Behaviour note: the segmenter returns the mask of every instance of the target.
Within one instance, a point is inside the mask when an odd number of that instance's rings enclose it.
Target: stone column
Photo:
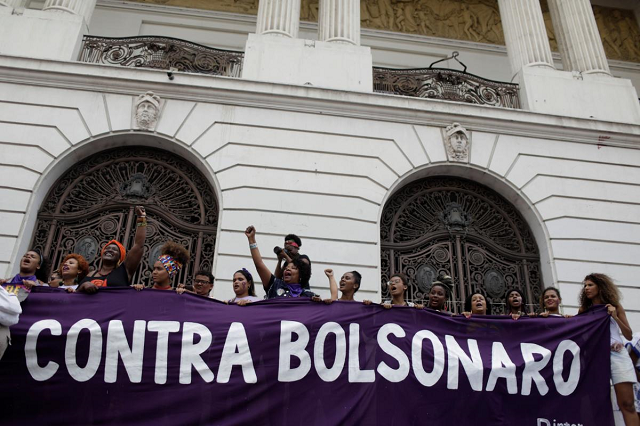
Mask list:
[[[549,0],[548,3],[565,71],[581,71],[579,72],[611,75],[600,35],[597,26],[592,7],[589,0]]]
[[[43,11],[67,13],[82,16],[88,26],[92,15],[96,5],[96,0],[46,0],[46,1],[43,7]]]
[[[0,0],[0,6],[4,6],[13,8],[17,8],[25,6],[24,5],[24,1],[26,0]]]
[[[343,43],[356,45],[360,45],[360,0],[320,0],[319,11],[319,20],[318,29],[320,41]]]
[[[291,38],[297,38],[298,34],[300,17],[301,0],[260,0],[258,10],[256,34],[273,35]]]
[[[539,0],[498,0],[508,54],[512,69],[515,75],[524,67],[535,67],[554,68],[550,47]]]

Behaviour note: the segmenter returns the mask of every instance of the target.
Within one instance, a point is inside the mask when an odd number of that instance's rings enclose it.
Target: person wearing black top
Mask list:
[[[136,224],[136,232],[133,246],[127,254],[123,245],[115,240],[108,242],[103,248],[101,254],[101,266],[82,280],[76,291],[91,294],[96,293],[100,287],[125,287],[131,285],[131,280],[139,265],[142,259],[147,230],[147,221],[144,207],[140,206],[136,206],[135,211],[137,217]]]
[[[308,290],[309,281],[311,274],[311,269],[309,264],[299,257],[294,259],[285,267],[282,279],[275,277],[265,265],[257,245],[255,236],[257,231],[254,226],[249,226],[244,233],[248,239],[253,261],[268,298],[285,297],[314,297],[316,294]]]

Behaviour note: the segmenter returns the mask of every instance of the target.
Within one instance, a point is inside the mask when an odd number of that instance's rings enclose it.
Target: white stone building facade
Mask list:
[[[163,7],[108,0],[83,2],[46,0],[44,10],[22,9],[24,2],[10,1],[0,8],[0,182],[0,277],[14,274],[20,258],[33,242],[38,214],[54,184],[76,164],[101,151],[126,145],[162,149],[181,157],[202,174],[213,189],[219,207],[212,269],[216,279],[214,298],[225,299],[232,295],[230,283],[234,270],[252,265],[244,230],[251,223],[258,229],[258,243],[271,264],[276,264],[270,247],[281,244],[283,235],[294,232],[303,239],[303,250],[313,261],[312,290],[329,295],[323,268],[334,268],[338,274],[357,268],[364,277],[359,299],[380,300],[381,219],[385,203],[409,183],[433,176],[459,177],[482,184],[509,200],[529,226],[539,250],[541,284],[561,288],[566,313],[574,313],[583,277],[592,270],[612,275],[620,287],[633,329],[640,328],[640,122],[640,108],[636,88],[640,82],[638,65],[607,62],[598,37],[576,39],[570,28],[595,29],[587,0],[571,0],[583,13],[577,17],[562,9],[560,1],[550,1],[554,22],[565,37],[560,57],[552,55],[540,28],[539,4],[536,0],[500,1],[508,49],[471,43],[360,30],[356,6],[339,11],[327,0],[317,36],[315,25],[296,22],[296,0],[261,0],[258,19],[239,15]],[[151,34],[169,36],[220,47],[246,51],[242,76],[232,78],[173,72],[170,80],[167,71],[76,62],[82,34],[124,37]],[[486,78],[520,83],[521,110],[373,93],[370,66],[422,67],[456,49]],[[149,91],[160,98],[158,119],[144,126],[135,118],[138,98]],[[447,127],[459,122],[468,137],[467,150],[459,156],[447,146]],[[289,11],[284,18],[270,18],[270,6]],[[344,14],[337,29],[331,11]]]

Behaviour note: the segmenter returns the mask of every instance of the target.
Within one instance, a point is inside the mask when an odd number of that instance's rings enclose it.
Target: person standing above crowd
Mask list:
[[[482,291],[477,290],[468,295],[465,301],[463,314],[466,318],[470,318],[473,315],[491,315],[491,305]]]
[[[53,281],[49,282],[51,287],[57,287],[72,292],[76,290],[80,281],[88,275],[89,271],[89,264],[82,255],[73,253],[64,257],[64,258],[57,270],[60,276],[60,280]]]
[[[308,289],[311,272],[311,266],[299,256],[292,259],[292,262],[287,264],[284,270],[282,279],[275,277],[270,271],[264,263],[256,242],[256,230],[254,226],[250,226],[245,230],[245,234],[248,240],[253,261],[266,293],[269,299],[279,297],[314,297],[316,295]]]
[[[161,247],[161,254],[154,264],[152,275],[153,284],[150,288],[157,290],[172,290],[172,280],[189,260],[190,256],[188,250],[181,245],[172,241],[168,241]],[[144,288],[144,284],[137,284],[132,286],[139,291]]]
[[[284,270],[288,264],[292,262],[296,258],[306,259],[310,266],[310,259],[306,255],[298,253],[302,245],[301,239],[296,234],[288,234],[284,239],[284,248],[274,247],[274,252],[278,257],[278,259],[274,275],[278,278],[282,279]]]
[[[338,300],[338,286],[335,279],[333,269],[325,269],[325,274],[329,280],[331,298],[324,301],[326,303],[330,303],[335,300],[348,301],[354,301],[354,296],[360,287],[361,279],[362,278],[360,273],[356,271],[345,272],[341,278],[339,288],[342,294]]]
[[[147,226],[147,220],[144,207],[140,206],[135,206],[135,212],[137,217],[136,222],[136,230],[133,247],[130,249],[128,255],[122,244],[115,240],[109,241],[103,248],[101,252],[101,262],[100,267],[82,280],[77,291],[92,294],[96,293],[99,287],[125,287],[130,285],[132,278],[141,262],[144,251],[144,243],[146,238]]]
[[[248,303],[255,302],[261,300],[255,293],[255,287],[253,278],[249,271],[244,268],[235,272],[233,278],[233,290],[236,296],[234,298],[227,301],[228,304],[246,305]]]
[[[610,316],[610,334],[611,344],[610,357],[611,379],[614,386],[617,402],[623,416],[626,426],[640,426],[640,420],[636,414],[634,400],[633,385],[636,381],[634,367],[630,357],[624,346],[623,337],[628,340],[632,340],[633,334],[628,322],[625,311],[620,302],[620,294],[617,287],[608,275],[597,273],[593,273],[586,276],[583,282],[583,289],[579,296],[580,306],[578,314],[582,314],[595,305],[605,305]]]
[[[33,286],[42,285],[46,286],[47,276],[47,264],[46,260],[40,251],[36,249],[33,249],[26,252],[21,259],[19,267],[19,273],[10,279],[0,279],[0,285],[5,286],[14,286],[13,288],[17,290],[18,287],[23,287],[28,293]]]

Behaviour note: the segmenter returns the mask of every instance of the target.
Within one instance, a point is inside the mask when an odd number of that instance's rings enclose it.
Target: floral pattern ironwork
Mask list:
[[[93,155],[74,166],[56,182],[50,191],[39,212],[33,246],[42,250],[56,268],[66,254],[76,252],[84,254],[93,269],[99,267],[99,253],[102,246],[111,239],[119,239],[128,249],[132,246],[136,227],[134,206],[140,204],[145,206],[148,216],[147,237],[145,243],[145,256],[132,282],[150,284],[153,264],[157,257],[153,252],[169,239],[185,246],[191,252],[191,260],[180,273],[175,282],[189,283],[196,269],[212,270],[218,217],[218,204],[213,191],[205,177],[190,164],[174,154],[162,150],[139,147],[128,147],[109,150]]]
[[[79,62],[118,65],[128,67],[138,67],[168,70],[173,69],[184,72],[235,77],[240,77],[244,53],[212,48],[183,40],[166,37],[150,36],[145,36],[122,38],[114,38],[91,36],[85,36],[81,48]]]
[[[465,72],[447,69],[433,68],[411,69],[394,69],[373,67],[374,92],[416,97],[435,99],[511,108],[520,108],[518,84],[491,81]]]
[[[521,289],[528,299],[529,309],[537,310],[542,287],[540,272],[538,248],[531,231],[522,217],[510,203],[492,190],[473,182],[453,177],[438,177],[425,179],[409,184],[393,196],[386,204],[381,219],[381,254],[383,299],[389,295],[385,284],[393,273],[403,272],[409,276],[410,283],[406,298],[415,302],[426,300],[432,283],[439,274],[452,276],[453,281],[451,310],[461,312],[465,296],[477,289],[484,290],[497,313],[504,312],[504,292],[513,287]]]

